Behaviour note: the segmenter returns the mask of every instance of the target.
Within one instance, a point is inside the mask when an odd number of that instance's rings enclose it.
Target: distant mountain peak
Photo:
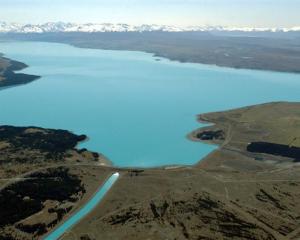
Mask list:
[[[24,24],[14,23],[0,22],[0,32],[5,33],[36,33],[59,32],[147,32],[156,31],[173,32],[196,31],[223,31],[234,32],[238,31],[243,32],[283,32],[300,31],[300,26],[291,28],[266,28],[244,27],[235,27],[213,26],[194,26],[182,27],[166,25],[148,24],[137,25],[133,25],[122,23],[115,24],[113,23],[85,23],[81,24],[60,22],[49,22],[41,24]]]

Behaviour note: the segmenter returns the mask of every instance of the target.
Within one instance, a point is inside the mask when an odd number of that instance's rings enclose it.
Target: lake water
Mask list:
[[[196,114],[229,109],[248,105],[274,101],[300,101],[300,75],[262,71],[238,70],[204,65],[173,62],[166,59],[157,60],[150,54],[139,52],[98,50],[77,48],[62,44],[30,42],[16,42],[6,43],[0,42],[0,49],[7,57],[24,62],[31,66],[22,72],[39,75],[43,77],[32,83],[0,91],[0,124],[7,124],[19,126],[38,126],[42,127],[68,129],[77,134],[86,134],[91,138],[80,146],[105,154],[116,166],[126,166],[147,167],[177,164],[194,164],[214,149],[214,146],[193,142],[187,139],[185,135],[201,126],[196,120]]]

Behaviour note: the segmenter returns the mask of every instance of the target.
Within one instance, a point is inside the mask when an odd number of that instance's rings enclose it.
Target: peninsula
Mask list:
[[[23,63],[9,59],[4,57],[0,54],[0,88],[29,83],[39,78],[39,76],[27,74],[19,73],[15,73],[15,71],[19,71],[27,67],[27,65]]]

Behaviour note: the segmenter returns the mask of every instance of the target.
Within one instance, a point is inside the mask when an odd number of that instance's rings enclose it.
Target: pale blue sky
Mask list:
[[[138,24],[166,24],[183,26],[188,25],[214,25],[268,27],[285,27],[300,26],[300,0],[0,0],[0,21],[27,23],[41,23],[50,21],[89,22],[104,22]]]

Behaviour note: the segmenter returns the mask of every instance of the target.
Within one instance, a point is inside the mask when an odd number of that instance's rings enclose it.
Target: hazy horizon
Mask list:
[[[172,25],[177,26],[207,26],[205,25],[218,26],[253,27],[259,28],[263,27],[270,28],[288,28],[300,25],[300,18],[298,11],[300,8],[300,0],[254,0],[250,1],[240,0],[138,0],[112,0],[108,1],[100,0],[87,0],[83,1],[75,0],[67,0],[63,1],[55,0],[0,0],[1,8],[2,12],[1,21],[10,22],[39,24],[47,22],[56,22],[60,21],[64,22],[85,23],[124,23],[137,25],[144,24]]]
[[[248,29],[266,30],[271,30],[275,29],[282,30],[288,30],[297,29],[295,30],[299,32],[300,24],[287,27],[272,27],[262,26],[258,27],[254,26],[247,25],[249,26],[225,25],[211,25],[207,24],[205,25],[201,24],[195,25],[197,24],[191,25],[183,25],[169,24],[147,23],[132,24],[125,22],[85,22],[63,21],[60,20],[56,21],[47,21],[35,23],[33,22],[24,22],[6,21],[2,21],[0,18],[0,23],[13,24],[17,24],[21,26],[30,25],[36,26],[40,26],[51,23],[54,24],[62,23],[63,24],[73,24],[84,25],[93,24],[97,25],[106,24],[118,25],[118,24],[122,25],[123,24],[131,26],[139,27],[145,25],[161,26],[172,27],[178,27],[178,29],[189,29],[194,27],[197,28],[197,27],[202,28],[200,27],[206,28],[204,27],[211,28],[217,28],[219,27],[225,29],[235,29],[240,30],[238,29],[243,29],[247,30]]]

